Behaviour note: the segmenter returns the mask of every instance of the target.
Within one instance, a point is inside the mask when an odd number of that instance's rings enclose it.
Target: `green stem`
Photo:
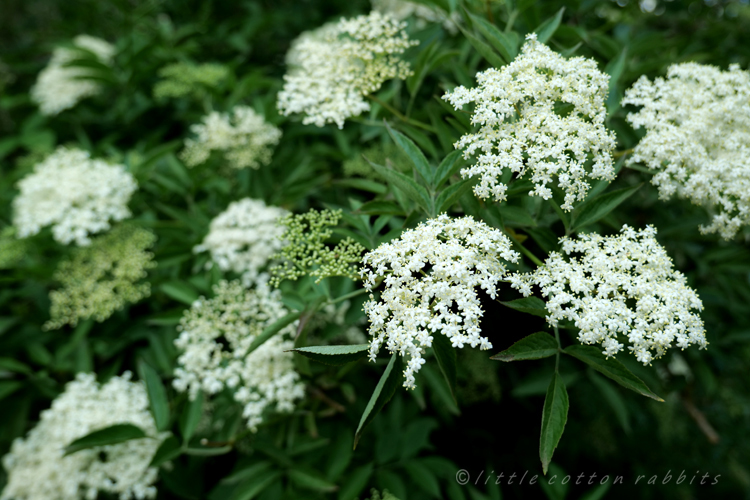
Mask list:
[[[367,290],[363,288],[344,295],[332,300],[327,301],[324,305],[330,305],[338,303],[349,299],[363,294],[367,292]]]
[[[435,133],[434,128],[428,125],[413,119],[409,118],[403,114],[395,108],[389,104],[383,101],[377,97],[372,95],[366,96],[371,100],[375,102],[383,107],[389,111],[399,119],[404,122],[423,129],[433,133]]]
[[[570,236],[569,235],[571,231],[570,228],[570,224],[567,216],[557,203],[552,199],[550,199],[551,204],[557,213],[564,226],[566,236]]]
[[[507,235],[517,246],[521,252],[526,256],[533,262],[539,266],[543,266],[544,265],[542,261],[522,245],[522,243],[517,240],[513,235],[503,230],[503,233]]]
[[[626,155],[631,154],[634,152],[634,148],[630,148],[630,149],[619,151],[614,152],[613,154],[613,158],[619,158]]]
[[[556,360],[555,371],[557,374],[559,366],[560,352],[562,351],[561,346],[559,335],[558,327],[554,327],[555,336],[556,342],[557,340],[558,351],[556,354]]]

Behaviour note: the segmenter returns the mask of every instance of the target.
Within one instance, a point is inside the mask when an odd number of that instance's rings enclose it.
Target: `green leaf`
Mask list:
[[[378,383],[362,415],[357,429],[355,435],[353,448],[356,449],[357,444],[361,436],[361,433],[365,426],[370,423],[375,416],[385,405],[391,398],[400,384],[401,378],[401,359],[398,353],[394,353]]]
[[[351,473],[343,484],[338,494],[338,500],[355,500],[366,487],[374,469],[372,462],[367,464],[357,468]]]
[[[5,370],[13,372],[28,374],[33,373],[33,370],[27,365],[15,359],[3,357],[4,358],[0,358],[0,370]]]
[[[492,67],[499,68],[505,66],[505,61],[488,45],[465,29],[459,26],[460,31],[464,34],[471,44],[483,58],[489,62]]]
[[[199,299],[199,294],[193,287],[182,281],[172,281],[161,284],[160,289],[171,298],[188,305],[192,305],[195,301]]]
[[[537,332],[523,338],[515,343],[507,349],[492,357],[490,359],[509,362],[510,361],[537,359],[548,357],[558,353],[558,344],[554,337],[545,332]]]
[[[542,464],[544,474],[546,474],[547,470],[555,449],[563,433],[567,418],[569,403],[567,392],[563,381],[559,373],[555,372],[547,390],[543,410],[540,443],[540,457]]]
[[[19,389],[23,386],[23,382],[17,381],[0,381],[0,400],[1,400],[13,393]]]
[[[391,201],[370,201],[360,206],[354,213],[373,215],[372,214],[378,215],[383,214],[400,215],[404,215],[404,210],[395,203]]]
[[[456,150],[447,155],[440,164],[437,169],[435,176],[435,185],[437,189],[461,168],[461,161],[459,161],[462,155],[462,150]]]
[[[311,346],[293,349],[293,351],[313,360],[327,365],[338,366],[359,360],[367,356],[369,348],[369,344],[359,344],[356,345]]]
[[[81,450],[96,447],[116,444],[135,439],[147,438],[147,436],[143,430],[136,426],[131,424],[117,424],[112,426],[94,431],[86,435],[71,442],[65,449],[64,457]]]
[[[193,435],[201,418],[203,409],[204,396],[201,390],[193,401],[188,400],[180,416],[179,423],[181,435],[184,443],[187,443]]]
[[[392,128],[389,123],[385,121],[386,128],[396,144],[409,158],[417,171],[428,184],[432,183],[434,175],[433,171],[422,151],[416,145],[412,140]]]
[[[141,370],[145,380],[148,395],[150,403],[150,408],[157,427],[161,431],[166,430],[169,424],[170,414],[168,401],[164,387],[160,378],[156,371],[149,365],[145,363],[141,363]]]
[[[571,221],[572,231],[577,231],[581,228],[598,221],[607,215],[615,208],[626,200],[636,192],[644,184],[639,185],[610,192],[601,194],[586,202],[579,207],[573,212]]]
[[[370,162],[373,168],[390,183],[402,191],[408,197],[415,202],[428,214],[432,214],[432,200],[429,194],[425,188],[417,183],[411,178],[397,171]]]
[[[664,400],[652,392],[645,383],[631,372],[621,363],[613,358],[608,358],[597,348],[592,346],[580,345],[575,344],[564,349],[563,352],[576,358],[585,363],[595,370],[608,377],[623,386],[640,394],[658,401],[663,402]]]
[[[611,384],[592,370],[589,370],[589,377],[610,406],[626,434],[630,434],[630,429],[629,416],[627,406],[618,392]]]
[[[554,16],[546,20],[533,31],[537,34],[537,40],[542,43],[546,43],[555,32],[559,26],[561,22],[565,7],[562,7]]]
[[[403,465],[406,471],[413,481],[426,492],[434,498],[441,498],[441,494],[439,484],[434,474],[424,465],[420,461],[412,460],[404,463]]]
[[[347,187],[371,192],[378,194],[385,194],[387,191],[387,186],[379,182],[366,179],[345,179],[333,181],[335,185],[340,187],[347,188]]]
[[[508,63],[512,61],[517,53],[517,48],[512,40],[508,36],[487,20],[473,14],[470,14],[473,24]]]
[[[152,459],[148,467],[158,467],[162,464],[176,458],[180,455],[182,450],[179,442],[175,436],[172,435],[163,441],[157,450]]]
[[[241,483],[233,490],[231,500],[251,500],[257,496],[272,484],[281,478],[282,473],[278,471],[275,471],[270,473],[257,476]]]
[[[449,186],[444,190],[440,194],[437,198],[435,204],[438,208],[437,213],[439,214],[446,211],[456,203],[465,193],[469,191],[476,182],[476,178],[468,178],[460,181]]]
[[[247,356],[270,338],[284,328],[298,319],[302,315],[303,311],[299,311],[297,312],[289,313],[272,324],[267,327],[260,335],[253,340],[246,353]]]
[[[536,316],[545,317],[548,315],[544,301],[534,296],[504,302],[502,301],[498,301],[500,304],[520,312],[531,314]]]
[[[184,453],[188,455],[195,456],[216,456],[225,454],[231,452],[233,448],[232,446],[224,446],[220,447],[193,448],[187,448],[183,449]]]
[[[328,481],[323,478],[295,468],[289,470],[288,475],[292,482],[298,486],[305,489],[321,492],[332,492],[338,490],[338,486]]]
[[[450,390],[451,396],[457,405],[456,383],[457,373],[457,356],[456,351],[448,337],[439,332],[432,334],[433,340],[432,345],[434,353],[446,382]]]

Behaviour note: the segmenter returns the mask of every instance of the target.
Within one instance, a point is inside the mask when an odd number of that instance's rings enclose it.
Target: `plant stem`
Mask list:
[[[631,154],[634,152],[634,148],[630,148],[630,149],[619,151],[614,152],[613,154],[613,158],[619,158],[626,155]]]
[[[554,327],[555,336],[556,342],[557,340],[558,351],[556,354],[556,359],[555,370],[556,374],[558,372],[560,355],[561,349],[558,327]]]
[[[543,266],[543,262],[537,257],[522,245],[522,243],[517,240],[512,234],[510,234],[503,229],[503,233],[510,237],[513,242],[518,246],[519,250],[533,262],[539,266]]]
[[[380,105],[389,111],[399,119],[404,122],[423,129],[433,133],[435,132],[434,128],[428,125],[413,119],[409,118],[403,114],[395,108],[389,104],[383,101],[377,97],[372,95],[368,95],[367,97],[374,102]]]

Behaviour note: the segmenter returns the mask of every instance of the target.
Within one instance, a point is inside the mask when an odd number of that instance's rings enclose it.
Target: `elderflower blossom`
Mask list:
[[[601,344],[606,357],[613,356],[624,348],[617,338],[627,337],[630,350],[640,363],[647,364],[663,355],[673,343],[682,349],[694,344],[703,348],[707,346],[702,320],[693,310],[702,311],[703,305],[696,292],[686,284],[686,277],[674,269],[671,259],[655,238],[656,230],[653,226],[637,231],[625,224],[618,235],[605,237],[597,234],[582,234],[576,239],[566,237],[560,238],[563,254],[552,252],[543,266],[530,273],[510,275],[511,285],[526,296],[531,295],[531,285],[538,285],[546,299],[547,321],[554,326],[565,319],[571,321],[580,329],[579,342],[586,344]]]
[[[316,277],[316,284],[326,277],[341,276],[356,279],[358,275],[357,266],[365,249],[362,245],[348,237],[338,242],[332,249],[326,243],[333,235],[333,229],[338,223],[342,215],[342,211],[325,209],[321,211],[312,209],[305,214],[289,214],[279,220],[279,224],[285,228],[281,237],[285,244],[274,257],[282,261],[271,269],[271,283],[277,287],[285,279],[296,280],[305,275]]]
[[[76,61],[93,57],[100,63],[111,66],[115,48],[104,40],[86,35],[79,35],[73,41],[73,48],[61,47],[54,50],[51,60],[45,69],[40,72],[36,83],[31,90],[31,98],[39,105],[41,113],[45,115],[56,115],[62,111],[73,107],[84,98],[100,93],[101,85],[90,77],[94,76],[94,70],[83,66],[69,66]]]
[[[458,11],[455,11],[449,15],[443,10],[437,7],[432,7],[422,4],[405,0],[371,0],[372,8],[384,14],[388,14],[399,20],[404,20],[412,16],[417,17],[417,27],[421,29],[425,27],[428,23],[442,23],[443,28],[451,34],[456,34],[458,31],[458,25],[461,19]]]
[[[110,221],[119,221],[132,216],[127,206],[131,196],[137,189],[136,181],[123,165],[111,165],[101,160],[91,158],[88,152],[73,148],[60,147],[43,161],[35,166],[34,171],[18,183],[19,193],[13,202],[13,223],[17,230],[17,237],[23,238],[37,234],[43,227],[51,225],[54,239],[63,244],[74,242],[82,247],[91,243],[89,235],[110,229]]]
[[[70,258],[62,261],[52,277],[62,285],[59,289],[50,292],[51,307],[50,312],[51,319],[44,325],[45,329],[55,329],[67,324],[74,326],[82,319],[92,318],[100,322],[108,318],[116,311],[123,308],[127,304],[137,302],[150,295],[150,284],[146,282],[138,282],[147,276],[147,270],[156,266],[152,253],[146,250],[155,244],[156,237],[153,233],[145,229],[130,226],[118,226],[109,233],[95,238],[90,246],[77,248]]]
[[[346,118],[359,115],[371,107],[364,97],[378,90],[386,80],[395,78],[404,79],[411,75],[409,65],[399,57],[404,51],[419,42],[410,40],[404,30],[407,24],[376,11],[368,14],[327,24],[313,31],[304,33],[294,41],[286,59],[290,70],[284,77],[284,86],[278,96],[278,110],[285,116],[295,113],[304,113],[303,123],[321,127],[328,123],[336,123],[341,129]]]
[[[370,323],[370,359],[374,360],[381,346],[385,344],[389,351],[408,358],[404,387],[415,388],[414,374],[424,365],[423,352],[432,345],[433,335],[437,332],[448,337],[454,347],[462,348],[466,344],[486,350],[492,347],[492,343],[480,335],[479,321],[483,314],[476,289],[478,285],[494,300],[497,284],[506,274],[505,261],[517,262],[519,254],[511,249],[511,242],[504,234],[469,216],[453,219],[444,214],[403,233],[399,239],[382,245],[364,256],[361,272],[365,288],[371,292],[379,278],[384,278],[385,288],[378,302],[372,295],[363,307]]]
[[[613,180],[615,173],[611,153],[615,146],[615,135],[606,129],[605,124],[609,76],[598,70],[595,60],[582,57],[566,59],[538,41],[532,32],[514,61],[500,69],[492,68],[476,74],[479,87],[470,89],[460,86],[442,97],[458,109],[471,102],[476,105],[470,122],[480,126],[479,132],[464,135],[454,146],[464,150],[464,158],[469,159],[476,154],[476,163],[460,172],[463,177],[480,175],[480,181],[474,188],[475,195],[482,199],[493,198],[500,203],[506,199],[507,186],[499,180],[505,168],[521,177],[529,171],[535,188],[528,194],[550,200],[553,191],[548,186],[557,176],[557,185],[565,194],[562,208],[567,211],[573,210],[573,202],[584,200],[589,189],[589,179]]]
[[[149,408],[149,401],[143,382],[130,382],[131,373],[127,372],[100,385],[92,373],[80,373],[65,386],[65,391],[52,402],[51,408],[41,412],[39,423],[23,438],[18,438],[13,442],[10,452],[2,458],[3,465],[8,473],[8,482],[0,496],[0,500],[96,500],[99,491],[112,494],[121,500],[155,498],[157,491],[155,485],[158,469],[148,466],[161,442],[168,434],[158,432]],[[116,424],[132,424],[143,430],[148,437],[115,444],[84,449],[63,457],[64,450],[71,442],[92,432]]]
[[[292,412],[296,401],[304,396],[304,386],[294,368],[293,353],[288,351],[294,348],[294,336],[298,322],[290,324],[248,354],[248,348],[264,329],[286,315],[287,311],[281,302],[279,292],[270,290],[266,284],[259,284],[255,290],[244,289],[239,281],[222,281],[214,287],[214,297],[210,299],[200,298],[185,313],[178,328],[182,331],[174,343],[181,352],[175,372],[174,387],[179,391],[187,391],[193,400],[201,389],[210,395],[227,388],[233,391],[235,400],[244,405],[243,415],[249,428],[254,431],[263,420],[263,414],[268,408],[280,412]]]
[[[265,121],[264,117],[248,106],[237,106],[233,109],[232,114],[213,112],[203,118],[202,123],[191,125],[191,131],[196,135],[195,139],[187,139],[180,157],[190,168],[208,160],[212,151],[221,151],[229,165],[236,169],[248,168],[257,169],[270,163],[274,147],[279,143],[282,134],[281,130]]]
[[[194,248],[194,252],[209,251],[213,262],[223,271],[231,271],[242,275],[243,284],[248,286],[259,278],[262,269],[276,252],[284,246],[282,236],[286,228],[278,223],[279,219],[287,215],[287,211],[281,208],[267,205],[261,200],[246,198],[231,203],[226,210],[211,221],[209,232],[201,244]]]
[[[666,78],[656,78],[653,82],[643,76],[625,94],[623,103],[643,106],[638,112],[628,114],[627,120],[636,128],[645,128],[647,133],[636,147],[629,164],[641,162],[656,172],[651,182],[659,189],[661,199],[668,199],[676,194],[710,210],[713,218],[710,225],[700,227],[703,233],[718,233],[724,238],[731,239],[742,226],[750,225],[750,72],[741,70],[738,65],[732,65],[727,72],[713,66],[692,63],[670,65]]]

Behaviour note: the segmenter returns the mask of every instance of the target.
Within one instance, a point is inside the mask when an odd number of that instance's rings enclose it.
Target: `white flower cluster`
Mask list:
[[[76,379],[67,384],[65,391],[53,401],[51,408],[43,411],[39,422],[26,436],[15,440],[9,453],[3,457],[3,465],[8,473],[8,483],[0,496],[0,500],[95,500],[99,491],[114,494],[121,500],[155,498],[157,491],[153,485],[157,478],[158,469],[148,466],[166,434],[157,432],[154,420],[150,413],[147,393],[142,383],[130,382],[130,373],[126,372],[121,376],[115,376],[100,387],[94,375],[79,373]],[[132,424],[142,429],[149,437],[116,444],[84,449],[63,457],[65,447],[75,440],[97,430],[123,423]]]
[[[43,227],[51,225],[54,239],[64,245],[74,241],[82,247],[91,243],[89,235],[110,229],[110,221],[123,220],[131,215],[127,205],[131,196],[137,189],[136,181],[123,165],[111,165],[103,161],[90,158],[89,153],[78,149],[60,147],[42,162],[36,165],[33,172],[18,182],[19,193],[13,202],[13,221],[18,237],[22,238],[37,234]]]
[[[384,14],[388,14],[399,20],[404,20],[412,16],[417,17],[417,27],[421,29],[425,27],[428,23],[442,23],[443,28],[451,34],[456,34],[458,31],[458,25],[460,22],[460,14],[456,11],[449,15],[443,9],[405,0],[371,0],[372,8]]]
[[[507,186],[499,180],[505,168],[521,177],[529,170],[535,187],[529,194],[548,199],[552,197],[552,190],[547,186],[557,177],[558,185],[565,193],[563,210],[572,210],[574,201],[584,199],[589,189],[588,179],[614,179],[615,173],[611,153],[615,146],[615,136],[605,128],[606,108],[609,76],[598,70],[595,60],[582,57],[566,59],[536,40],[536,34],[529,34],[519,56],[502,69],[492,68],[476,74],[479,87],[467,89],[461,85],[442,97],[458,109],[471,101],[476,105],[470,122],[480,126],[479,132],[463,135],[454,147],[464,150],[464,157],[468,159],[477,154],[476,163],[460,172],[465,177],[480,175],[480,182],[474,188],[475,195],[482,199],[492,198],[500,202],[506,199]],[[589,171],[587,163],[590,159],[592,163]]]
[[[261,283],[255,290],[245,289],[239,281],[223,281],[214,287],[215,298],[198,300],[184,315],[180,324],[181,333],[174,343],[182,352],[178,360],[173,386],[180,391],[188,391],[192,399],[200,390],[213,395],[226,387],[233,391],[235,400],[244,405],[243,416],[248,419],[247,426],[254,431],[263,420],[263,413],[270,408],[282,413],[293,411],[296,401],[304,396],[304,385],[294,368],[293,353],[288,351],[294,347],[293,337],[297,327],[297,322],[292,323],[248,354],[248,348],[264,329],[288,313],[280,301],[280,293]]]
[[[432,343],[435,332],[445,335],[451,340],[453,346],[461,348],[466,344],[483,349],[492,348],[491,342],[480,335],[479,321],[483,313],[475,287],[480,286],[490,297],[495,298],[497,284],[506,274],[505,261],[517,262],[519,254],[511,249],[511,242],[504,234],[469,216],[453,219],[444,214],[403,233],[399,239],[382,245],[364,256],[361,273],[366,290],[371,291],[379,278],[384,278],[385,288],[378,302],[372,295],[363,307],[370,323],[370,359],[374,360],[381,346],[385,344],[389,351],[408,357],[404,387],[415,388],[414,375],[424,362],[423,353]]]
[[[86,35],[79,35],[73,41],[74,48],[60,47],[54,50],[52,57],[47,67],[40,72],[36,83],[31,90],[31,97],[39,105],[41,113],[45,115],[55,115],[66,109],[74,107],[80,100],[98,93],[102,86],[94,80],[86,78],[92,76],[92,70],[82,66],[68,66],[76,60],[92,57],[86,52],[91,52],[99,62],[111,66],[115,48],[104,40]]]
[[[576,239],[561,237],[562,250],[568,258],[556,252],[551,253],[543,266],[528,274],[513,274],[510,278],[513,287],[518,289],[526,296],[531,295],[531,285],[538,285],[547,299],[548,322],[555,326],[562,320],[570,320],[580,329],[579,340],[585,344],[602,344],[605,356],[612,356],[624,348],[617,336],[626,336],[630,344],[629,348],[639,361],[646,364],[662,356],[673,343],[683,349],[695,343],[704,349],[707,345],[702,320],[692,309],[700,311],[703,307],[697,293],[687,285],[685,276],[675,269],[665,250],[655,238],[656,230],[652,225],[637,232],[626,224],[619,235],[603,237],[597,234],[582,234]]]
[[[201,123],[192,125],[191,130],[197,138],[185,140],[185,149],[181,152],[181,159],[189,166],[196,166],[208,160],[212,151],[221,151],[230,166],[237,169],[248,168],[257,169],[270,163],[274,147],[279,143],[282,133],[280,129],[266,122],[264,117],[248,106],[235,106],[231,114],[214,111],[204,117]]]
[[[406,79],[411,73],[408,64],[399,57],[406,49],[418,43],[409,39],[404,30],[406,24],[376,10],[368,14],[327,24],[316,30],[304,33],[294,41],[287,57],[287,64],[292,68],[284,77],[284,86],[278,97],[278,109],[284,115],[295,113],[305,113],[303,124],[312,123],[320,127],[328,123],[336,123],[341,129],[346,118],[359,115],[370,108],[369,104],[363,97],[378,90],[385,81],[394,78]]]
[[[725,72],[714,66],[691,63],[670,65],[666,78],[658,78],[652,82],[643,76],[626,92],[623,103],[643,106],[638,112],[628,114],[628,120],[637,128],[645,128],[647,133],[637,146],[629,164],[641,162],[657,172],[651,182],[658,187],[662,199],[668,199],[674,194],[708,208],[714,213],[711,225],[700,227],[703,233],[719,233],[726,239],[732,238],[742,226],[750,225],[750,72],[742,70],[734,64]]]
[[[285,243],[281,238],[286,228],[278,224],[278,220],[289,213],[280,207],[268,206],[261,200],[247,198],[231,203],[226,210],[211,221],[209,232],[201,244],[194,248],[195,252],[209,251],[213,262],[222,270],[235,272],[242,275],[243,284],[247,286],[258,280],[260,272],[274,254],[282,249]]]

